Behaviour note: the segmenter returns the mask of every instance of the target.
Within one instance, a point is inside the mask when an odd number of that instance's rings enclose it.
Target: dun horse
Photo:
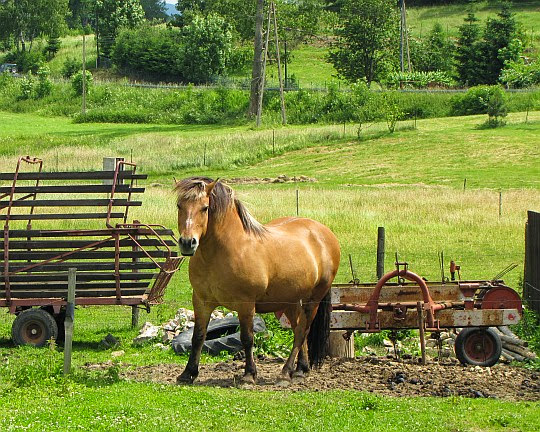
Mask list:
[[[211,313],[219,305],[238,312],[242,342],[246,360],[243,382],[254,383],[257,375],[253,354],[253,319],[256,312],[262,313],[283,311],[291,322],[294,333],[294,341],[291,353],[277,382],[290,381],[292,376],[302,376],[314,365],[321,365],[328,342],[330,306],[330,288],[339,266],[340,248],[337,238],[327,227],[313,220],[295,217],[278,218],[263,226],[253,218],[228,185],[203,177],[193,177],[176,182],[180,250],[183,255],[190,256],[189,276],[193,291],[193,304],[195,312],[195,324],[190,355],[186,368],[177,379],[177,383],[192,383],[198,375],[200,356]]]

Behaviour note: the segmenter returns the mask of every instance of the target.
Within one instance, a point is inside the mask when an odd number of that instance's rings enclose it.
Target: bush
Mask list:
[[[452,97],[452,115],[463,115],[486,114],[488,113],[488,102],[494,94],[498,95],[502,94],[502,90],[500,86],[476,86],[470,88],[465,94]]]
[[[72,87],[77,95],[81,96],[83,92],[83,74],[81,70],[72,77],[71,81]],[[93,77],[90,71],[86,70],[86,77],[85,82],[86,88],[86,92],[90,94],[90,88],[93,81]]]
[[[537,59],[529,64],[525,64],[521,61],[514,62],[512,61],[506,63],[499,79],[502,83],[511,88],[525,88],[540,85],[540,59]]]
[[[134,29],[125,29],[121,31],[116,40],[112,54],[113,63],[121,72],[134,76],[157,81],[170,81],[200,83],[210,82],[215,77],[223,74],[227,65],[231,65],[230,58],[232,47],[231,43],[232,37],[224,20],[216,15],[210,15],[206,17],[194,16],[190,23],[181,30],[174,28],[166,28],[147,25],[143,25]]]
[[[36,98],[42,98],[49,95],[52,90],[52,84],[49,78],[50,73],[50,69],[46,66],[41,66],[37,72],[38,79],[38,83],[36,87]]]
[[[418,89],[430,87],[450,87],[456,84],[447,72],[440,71],[420,72],[394,72],[389,74],[385,79],[384,84],[391,88],[397,89],[401,86]]]
[[[21,81],[20,84],[20,94],[18,98],[20,100],[25,100],[30,99],[33,93],[34,87],[34,80],[32,74],[27,74],[29,75],[24,76]]]
[[[67,58],[64,62],[63,66],[62,67],[61,73],[64,78],[68,79],[70,78],[80,70],[81,70],[82,66],[80,62],[79,62],[74,58]]]
[[[45,61],[42,51],[36,49],[32,51],[11,52],[6,55],[4,61],[7,63],[13,63],[17,64],[18,70],[20,72],[25,73],[29,72],[36,73],[39,68]]]

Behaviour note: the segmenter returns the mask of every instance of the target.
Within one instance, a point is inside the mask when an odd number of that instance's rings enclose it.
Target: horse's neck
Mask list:
[[[239,216],[235,208],[231,206],[222,217],[216,220],[212,219],[209,224],[205,235],[201,242],[201,246],[208,250],[213,248],[217,251],[222,251],[225,249],[235,248],[240,242],[245,242],[249,236],[245,231]]]

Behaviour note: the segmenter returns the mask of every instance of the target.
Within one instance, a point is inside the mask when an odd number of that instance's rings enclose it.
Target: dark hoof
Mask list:
[[[292,373],[292,380],[295,381],[302,381],[305,379],[306,375],[303,371],[299,370],[296,371]]]
[[[279,376],[276,382],[276,385],[280,387],[288,387],[291,383],[291,379],[288,374],[283,374]]]
[[[256,383],[256,379],[254,375],[250,374],[245,374],[241,379],[241,383],[245,385],[253,385]]]
[[[195,378],[188,374],[182,374],[178,376],[176,380],[177,385],[189,385],[194,383]]]

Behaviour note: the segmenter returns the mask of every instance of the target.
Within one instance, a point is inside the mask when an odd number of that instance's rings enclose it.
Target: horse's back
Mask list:
[[[333,279],[339,265],[340,255],[340,246],[337,238],[333,232],[325,225],[312,219],[295,217],[283,217],[272,221],[265,225],[268,230],[268,234],[272,237],[274,242],[278,242],[282,244],[284,248],[291,246],[295,249],[299,248],[305,250],[305,253],[317,262],[320,270],[327,274],[326,277]]]

